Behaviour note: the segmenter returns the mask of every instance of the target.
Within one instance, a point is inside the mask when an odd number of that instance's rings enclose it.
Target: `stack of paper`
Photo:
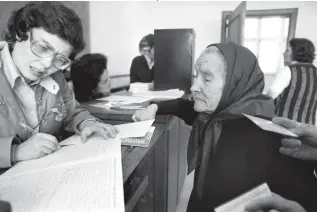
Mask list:
[[[153,83],[142,83],[139,82],[135,83],[131,83],[130,86],[129,92],[136,93],[140,92],[149,91],[153,89]]]
[[[180,98],[184,95],[184,91],[177,89],[169,89],[171,90],[159,91],[149,91],[134,93],[133,96],[140,97],[146,97],[150,98],[163,100],[166,99],[175,99]]]
[[[113,95],[108,97],[97,99],[102,101],[104,102],[95,103],[90,105],[112,109],[114,109],[121,110],[119,109],[126,110],[134,110],[141,109],[147,106],[144,104],[152,99],[152,97],[143,97],[129,96],[125,96]]]
[[[0,176],[0,199],[5,200],[10,202],[14,211],[24,212],[29,211],[39,211],[43,212],[64,211],[72,212],[83,211],[97,211],[124,212],[124,203],[123,184],[121,154],[120,141],[117,139],[111,139],[106,141],[100,137],[91,137],[86,144],[73,146],[64,147],[50,155],[34,160],[20,162]],[[81,137],[74,136],[78,139]]]

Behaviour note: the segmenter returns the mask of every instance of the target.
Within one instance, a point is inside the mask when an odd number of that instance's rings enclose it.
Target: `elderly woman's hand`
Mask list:
[[[306,211],[301,205],[296,202],[289,200],[286,199],[274,193],[271,197],[257,199],[246,206],[245,211],[250,212],[256,212],[264,210],[269,210],[269,212],[306,212]]]
[[[157,104],[153,104],[149,105],[147,108],[140,110],[136,111],[132,117],[133,120],[136,121],[142,121],[154,119],[157,111],[158,109],[158,108]]]
[[[282,139],[282,147],[280,148],[280,152],[285,155],[304,160],[317,160],[317,127],[309,124],[301,123],[295,121],[280,117],[276,117],[272,121],[276,124],[281,126],[291,131],[300,137],[296,138],[286,138]]]
[[[90,121],[84,121],[80,124],[79,128],[82,141],[83,142],[85,142],[90,135],[94,134],[98,134],[102,136],[106,139],[113,138],[115,138],[117,134],[119,131],[116,127],[108,124],[95,122],[96,121],[92,121],[88,120]]]

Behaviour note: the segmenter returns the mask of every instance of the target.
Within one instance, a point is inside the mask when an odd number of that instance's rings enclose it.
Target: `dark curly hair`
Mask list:
[[[153,48],[155,43],[154,40],[154,36],[153,34],[149,34],[145,36],[144,36],[139,43],[139,47],[140,51],[143,47],[146,47],[148,46],[152,49]]]
[[[293,61],[295,61],[307,63],[313,63],[313,61],[315,58],[315,49],[314,45],[310,40],[303,38],[294,38],[289,41],[289,44],[292,50],[292,57]]]
[[[74,88],[75,98],[80,102],[88,101],[93,99],[93,93],[97,86],[100,80],[101,76],[107,67],[107,57],[102,54],[97,53],[95,54],[86,54],[74,61],[71,67],[71,78]]]
[[[24,41],[28,39],[27,33],[33,28],[40,27],[44,28],[48,32],[54,34],[67,41],[72,45],[74,49],[69,58],[73,60],[77,54],[85,48],[85,44],[83,36],[83,29],[81,21],[79,17],[76,12],[61,3],[57,2],[38,2],[30,2],[20,9],[16,11],[13,11],[11,16],[8,21],[7,28],[4,32],[2,36],[5,41],[9,43],[14,43],[17,41]]]

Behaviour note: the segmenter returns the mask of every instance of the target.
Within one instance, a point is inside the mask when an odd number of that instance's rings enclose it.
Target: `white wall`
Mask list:
[[[138,43],[143,36],[149,33],[153,33],[154,29],[173,28],[194,28],[196,35],[196,57],[208,44],[213,43],[220,42],[221,30],[221,12],[227,10],[233,10],[240,2],[166,2],[162,1],[154,2],[96,2],[92,1],[90,4],[90,24],[91,52],[104,52],[109,58],[109,65],[110,75],[128,74],[132,59],[138,54]],[[317,2],[247,2],[247,10],[264,9],[299,8],[297,20],[296,32],[295,37],[304,37],[312,40],[317,48],[317,27],[314,26],[317,21]]]

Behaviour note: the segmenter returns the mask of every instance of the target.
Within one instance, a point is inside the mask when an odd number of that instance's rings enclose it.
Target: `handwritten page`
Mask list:
[[[79,135],[75,135],[69,138],[70,139],[77,143],[80,143],[80,145],[67,146],[63,147],[55,152],[51,154],[38,159],[20,162],[15,165],[10,169],[1,175],[0,177],[8,177],[16,175],[22,175],[27,173],[31,173],[45,170],[77,163],[83,163],[94,160],[99,160],[100,158],[113,157],[121,156],[121,143],[120,139],[110,139],[106,140],[103,138],[98,136],[94,136],[88,139],[86,143],[82,144],[79,139],[81,139]]]
[[[265,183],[244,194],[236,198],[231,201],[220,206],[216,208],[215,207],[215,212],[245,212],[245,206],[251,202],[259,198],[263,198],[272,196],[272,194],[267,184]]]
[[[245,116],[262,129],[268,131],[273,132],[284,135],[294,137],[298,137],[297,135],[281,126],[275,124],[271,121],[260,118],[245,114],[242,114]]]
[[[116,158],[109,158],[84,164],[78,164],[71,166],[48,170],[48,171],[8,178],[0,179],[0,198],[10,202],[14,211],[24,212],[33,211],[49,212],[58,211],[66,211],[70,212],[85,211],[103,211],[124,212],[123,188],[121,160]]]
[[[64,211],[72,212],[83,211],[94,211],[124,212],[124,201],[123,186],[122,167],[120,142],[113,140],[112,145],[100,146],[91,144],[90,148],[85,148],[88,152],[103,153],[107,153],[106,157],[97,157],[79,161],[76,160],[72,163],[66,163],[57,165],[31,172],[24,172],[24,174],[13,174],[16,172],[0,176],[0,199],[9,201],[12,205],[13,211],[25,212],[30,211],[35,212],[39,211],[43,212]],[[75,149],[79,146],[70,146],[67,151],[76,151],[76,158],[79,156]],[[25,167],[32,168],[27,163],[23,163]],[[44,164],[53,160],[44,160]],[[103,149],[97,151],[98,147]],[[34,165],[34,161],[29,163]],[[15,165],[11,170],[16,168]]]

